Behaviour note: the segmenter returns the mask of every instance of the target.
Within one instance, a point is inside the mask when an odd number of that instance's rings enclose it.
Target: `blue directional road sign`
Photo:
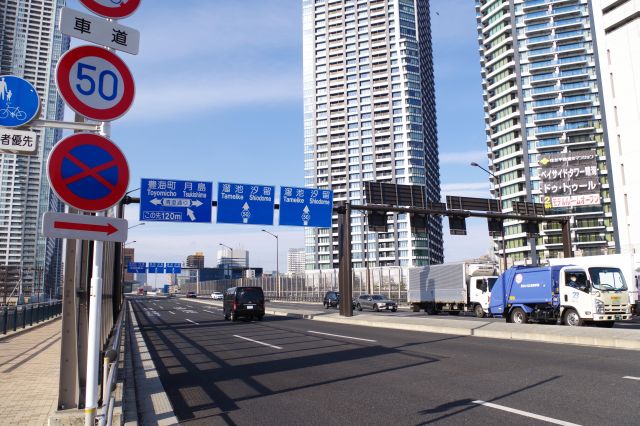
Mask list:
[[[218,183],[217,212],[217,223],[249,224],[273,225],[274,211],[275,187],[270,186],[247,184],[223,183]]]
[[[0,75],[0,126],[7,127],[19,127],[24,125],[31,121],[37,116],[40,109],[40,100],[38,94],[33,85],[24,79],[10,75]]]
[[[140,221],[170,222],[211,223],[212,219],[212,182],[185,181],[164,179],[143,179],[141,181],[140,214]]]
[[[181,264],[179,263],[166,263],[165,268],[166,273],[173,274],[177,274],[181,273]]]
[[[165,267],[164,263],[156,263],[150,262],[148,268],[148,273],[164,273],[165,269]]]
[[[144,262],[129,262],[127,268],[127,272],[130,273],[146,273],[146,263]]]
[[[279,225],[322,227],[330,228],[332,225],[333,191],[327,190],[307,188],[287,187],[281,187],[280,196],[280,202]]]

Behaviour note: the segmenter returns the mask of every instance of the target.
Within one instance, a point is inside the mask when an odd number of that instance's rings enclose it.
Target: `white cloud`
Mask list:
[[[440,164],[461,164],[468,165],[472,162],[476,162],[482,165],[487,161],[487,152],[479,150],[472,150],[474,151],[452,152],[441,152],[439,156]]]
[[[296,48],[301,45],[301,13],[295,15],[297,19],[291,19],[292,1],[286,0],[265,2],[261,0],[196,1],[190,0],[179,4],[174,1],[159,3],[140,11],[138,25],[141,29],[141,60],[148,64],[157,63],[176,63],[176,61],[199,60],[207,57],[215,60],[215,55],[230,53],[242,55],[247,50],[262,50],[286,48]]]
[[[302,95],[301,82],[297,75],[282,73],[243,75],[228,77],[205,76],[192,73],[183,75],[170,75],[171,79],[148,79],[141,82],[138,86],[133,108],[121,121],[123,123],[144,120],[145,124],[151,121],[178,121],[192,118],[196,115],[203,115],[212,110],[235,107],[242,105],[276,104],[284,102],[300,102]]]

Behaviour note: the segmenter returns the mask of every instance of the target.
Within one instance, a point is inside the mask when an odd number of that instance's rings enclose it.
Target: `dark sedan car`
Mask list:
[[[325,295],[323,301],[323,306],[327,309],[331,307],[338,308],[340,303],[341,297],[339,292],[335,291],[328,291]],[[356,309],[356,304],[354,300],[352,300],[352,309]]]
[[[190,291],[186,293],[186,297],[189,298],[197,298],[197,293],[194,291]]]
[[[356,306],[359,311],[361,311],[365,308],[378,312],[381,310],[389,310],[393,312],[397,312],[397,303],[381,295],[377,295],[363,294],[358,297]]]

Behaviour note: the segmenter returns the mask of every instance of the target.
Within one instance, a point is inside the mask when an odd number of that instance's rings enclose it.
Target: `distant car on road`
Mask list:
[[[339,291],[327,291],[323,299],[323,305],[327,310],[331,307],[338,308],[340,303],[341,297]],[[352,300],[352,309],[356,309],[356,304],[354,300]]]
[[[213,293],[212,291],[211,298],[214,300],[223,300],[223,294],[222,292],[214,291]]]
[[[381,310],[389,310],[393,312],[397,312],[397,303],[381,295],[361,294],[357,299],[357,304],[356,306],[359,311],[361,311],[365,308],[378,312]]]
[[[194,291],[189,291],[186,293],[186,297],[189,298],[197,298],[197,293]]]

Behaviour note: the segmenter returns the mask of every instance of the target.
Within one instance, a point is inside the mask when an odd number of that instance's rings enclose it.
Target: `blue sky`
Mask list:
[[[133,107],[123,118],[113,122],[111,139],[123,150],[128,160],[131,174],[130,189],[139,188],[141,178],[159,178],[218,182],[303,186],[302,13],[301,0],[192,0],[186,1],[144,0],[136,14],[120,22],[141,31],[140,55],[119,54],[129,66],[136,82],[136,96]],[[481,170],[468,166],[472,160],[486,166],[482,96],[474,3],[468,0],[432,0],[432,25],[437,96],[436,100],[443,194],[490,197],[487,176]],[[130,231],[129,240],[135,242],[136,261],[180,262],[196,251],[205,252],[205,265],[213,267],[220,244],[249,250],[251,265],[275,271],[275,241],[258,226],[238,226],[222,224],[178,224],[149,222]],[[468,237],[449,236],[445,219],[445,262],[483,255],[490,247],[485,220],[473,219],[467,222]],[[280,270],[286,270],[286,249],[304,245],[302,228],[273,226],[266,228],[279,236]],[[125,215],[132,226],[138,223],[138,205],[129,205]],[[76,0],[70,0],[67,6],[86,11]]]

